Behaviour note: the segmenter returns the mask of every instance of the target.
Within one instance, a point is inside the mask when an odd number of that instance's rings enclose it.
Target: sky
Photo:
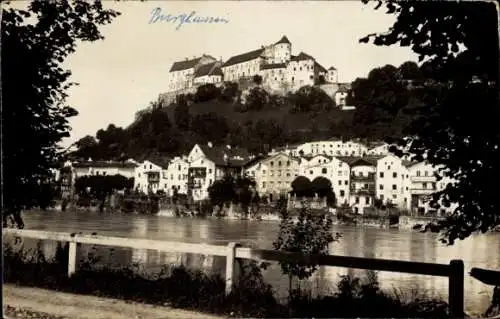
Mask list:
[[[123,128],[132,123],[136,112],[147,107],[151,101],[155,101],[167,86],[167,74],[173,62],[206,54],[226,60],[233,55],[244,53],[278,41],[285,34],[292,43],[292,55],[302,51],[312,56],[326,68],[333,66],[338,70],[340,82],[351,82],[357,77],[365,77],[371,69],[388,64],[399,65],[405,61],[418,59],[409,48],[393,47],[378,47],[371,44],[362,44],[357,41],[367,34],[386,31],[395,21],[395,16],[385,14],[384,10],[373,10],[374,4],[364,5],[359,1],[170,1],[135,1],[117,2],[105,0],[103,5],[123,13],[109,24],[100,28],[105,39],[97,42],[79,44],[75,52],[63,63],[72,73],[71,80],[80,84],[69,90],[68,103],[77,110],[80,114],[70,120],[72,128],[71,136],[62,143],[66,146],[86,135],[95,135],[96,131],[112,123]],[[184,24],[176,31],[177,24],[162,22],[150,23],[153,10],[159,6],[163,14],[177,15],[194,11],[199,16],[224,17],[229,23],[211,24]]]

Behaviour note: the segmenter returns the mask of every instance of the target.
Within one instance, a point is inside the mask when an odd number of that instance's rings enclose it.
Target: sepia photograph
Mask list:
[[[88,318],[209,318],[500,318],[500,166],[499,9],[497,1],[405,1],[387,0],[309,1],[1,0],[1,114],[2,296],[3,318],[79,319]]]

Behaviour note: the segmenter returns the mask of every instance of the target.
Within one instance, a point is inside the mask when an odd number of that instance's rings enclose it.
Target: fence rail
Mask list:
[[[76,260],[77,244],[85,244],[139,249],[148,249],[169,252],[174,252],[221,256],[226,257],[226,293],[230,293],[236,278],[236,268],[238,259],[247,259],[269,261],[283,261],[313,263],[320,265],[394,272],[445,277],[449,279],[449,304],[452,317],[456,318],[464,316],[464,265],[462,260],[451,260],[449,264],[438,264],[395,260],[366,258],[330,255],[310,255],[270,250],[257,249],[242,247],[237,243],[231,242],[227,246],[173,242],[154,240],[103,236],[92,234],[48,232],[48,231],[4,228],[2,233],[18,237],[65,242],[69,242],[68,271],[68,276],[72,276],[77,270]]]

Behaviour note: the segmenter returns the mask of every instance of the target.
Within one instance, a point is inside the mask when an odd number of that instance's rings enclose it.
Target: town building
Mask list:
[[[377,158],[345,157],[340,158],[350,166],[349,201],[349,205],[353,208],[353,212],[357,214],[363,214],[368,207],[373,207],[376,194],[376,178]]]
[[[301,158],[300,169],[300,175],[308,178],[311,182],[318,177],[322,177],[326,178],[331,182],[333,191],[337,200],[337,204],[349,204],[349,198],[350,168],[348,163],[335,157],[323,155],[317,155],[313,157],[305,157]]]
[[[163,187],[164,183],[162,180],[162,172],[165,165],[158,164],[153,162],[153,160],[145,160],[137,166],[135,171],[134,184],[134,189],[137,191],[148,194],[148,193],[152,193],[156,194],[160,190],[164,191]]]
[[[337,139],[331,139],[324,141],[317,141],[309,142],[302,144],[297,147],[297,151],[300,156],[313,156],[317,155],[342,156],[351,156],[358,157],[366,155],[367,151],[367,147],[361,143],[353,141],[344,141]]]
[[[192,198],[196,201],[208,198],[208,188],[212,185],[214,181],[222,178],[227,174],[235,176],[241,176],[244,168],[253,158],[246,149],[238,148],[232,148],[229,146],[213,146],[211,142],[206,145],[202,145],[196,144],[191,151],[188,156],[189,167],[188,172],[187,189],[188,197]]]
[[[256,189],[260,196],[267,196],[271,202],[281,197],[286,197],[291,190],[292,190],[291,185],[294,179],[298,176],[300,167],[300,160],[285,153],[280,153],[268,157],[261,160],[248,167],[245,171],[247,175],[256,181]]]
[[[167,196],[173,196],[176,194],[182,194],[187,195],[188,190],[187,188],[188,180],[188,176],[190,164],[186,156],[181,157],[175,157],[169,161],[168,166],[162,171],[163,179],[163,188]]]
[[[180,61],[174,62],[168,73],[168,81],[167,79],[168,87],[168,91],[173,92],[193,87],[194,83],[195,75],[197,70],[204,65],[213,63],[218,61],[211,56],[205,54],[200,57],[195,58],[191,59],[186,58],[185,61]]]
[[[390,203],[403,210],[409,210],[410,204],[410,194],[409,183],[410,185],[409,173],[407,169],[405,161],[393,155],[387,155],[377,159],[376,196],[384,205]]]
[[[133,178],[135,175],[136,164],[131,162],[105,161],[94,161],[90,160],[83,162],[75,162],[71,163],[72,171],[75,179],[82,176],[102,175],[106,176],[113,175],[121,175],[127,178]]]

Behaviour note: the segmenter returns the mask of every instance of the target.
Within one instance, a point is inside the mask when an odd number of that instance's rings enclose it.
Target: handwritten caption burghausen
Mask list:
[[[204,16],[198,15],[196,11],[192,11],[189,13],[180,13],[178,14],[164,13],[160,7],[157,7],[152,10],[150,19],[148,24],[163,23],[169,23],[176,24],[175,30],[179,30],[184,24],[225,24],[230,23],[228,19],[222,17]]]

